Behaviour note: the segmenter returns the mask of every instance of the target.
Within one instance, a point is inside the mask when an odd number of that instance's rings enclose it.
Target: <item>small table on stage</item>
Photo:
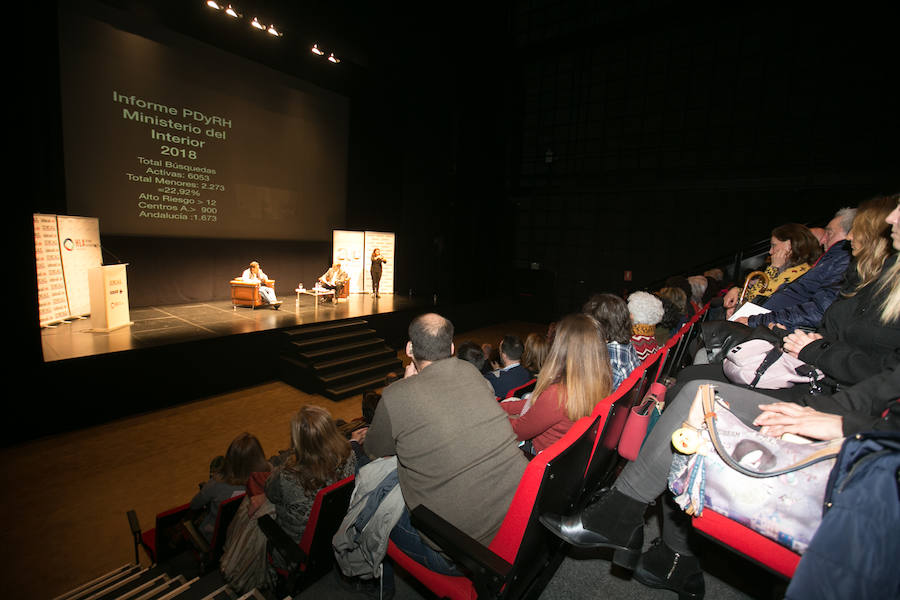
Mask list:
[[[297,301],[298,306],[301,294],[309,295],[314,297],[314,303],[317,308],[318,304],[318,298],[326,296],[334,296],[334,290],[322,289],[302,289],[298,288],[294,290],[297,294]]]

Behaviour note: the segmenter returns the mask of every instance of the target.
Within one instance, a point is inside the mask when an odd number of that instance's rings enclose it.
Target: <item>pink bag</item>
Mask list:
[[[739,344],[727,353],[723,362],[723,369],[726,376],[731,382],[761,389],[779,389],[791,387],[799,383],[809,383],[813,385],[824,376],[822,372],[773,346],[769,341],[754,339]]]
[[[659,417],[664,406],[666,386],[660,383],[653,383],[641,403],[633,407],[629,414],[618,445],[618,454],[628,460],[634,461],[637,457],[647,435],[652,429]]]

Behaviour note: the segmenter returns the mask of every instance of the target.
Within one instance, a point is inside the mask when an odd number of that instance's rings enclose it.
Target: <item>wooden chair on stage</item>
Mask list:
[[[340,290],[336,297],[338,300],[345,299],[349,297],[350,283],[350,279],[349,276],[343,284]]]
[[[250,307],[254,309],[265,304],[260,295],[259,290],[260,283],[246,281],[239,279],[234,279],[230,281],[231,291],[231,297],[233,308],[240,306]],[[267,286],[275,290],[275,280],[267,280]]]

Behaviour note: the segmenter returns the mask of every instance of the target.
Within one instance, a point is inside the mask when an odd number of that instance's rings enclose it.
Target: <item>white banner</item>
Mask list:
[[[35,258],[37,277],[39,312],[39,320],[42,327],[71,317],[90,314],[90,300],[88,280],[88,269],[102,265],[99,231],[99,221],[95,218],[34,214],[35,240]]]
[[[60,249],[70,312],[77,316],[91,314],[88,275],[89,269],[102,266],[102,254],[100,245],[99,222],[97,218],[62,216],[57,216]]]
[[[57,225],[57,219],[55,215],[34,214],[35,254],[38,293],[39,313],[39,320],[42,327],[65,319],[71,316],[65,286]]]
[[[372,292],[371,265],[371,258],[373,251],[377,248],[382,256],[387,262],[383,264],[383,268],[379,288],[379,293],[394,293],[395,234],[387,232],[377,232],[365,231],[365,266],[364,277],[365,284],[363,290],[367,292]]]
[[[333,230],[333,262],[339,262],[350,277],[350,293],[362,292],[364,265],[364,233],[356,231]]]

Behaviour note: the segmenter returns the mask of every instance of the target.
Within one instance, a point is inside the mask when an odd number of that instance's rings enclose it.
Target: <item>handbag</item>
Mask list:
[[[742,343],[729,350],[723,362],[723,371],[727,378],[734,383],[762,389],[781,389],[791,387],[800,383],[809,383],[812,391],[818,391],[818,382],[825,377],[821,371],[782,351],[766,340],[753,339]]]
[[[843,439],[825,442],[801,443],[783,440],[764,435],[746,425],[728,410],[727,402],[716,396],[712,385],[704,385],[699,388],[685,426],[673,433],[672,440],[676,449],[668,479],[669,488],[676,496],[675,500],[686,513],[699,516],[705,507],[746,526],[800,554],[804,552],[822,518],[822,507],[827,482]]]
[[[641,402],[631,408],[618,445],[618,454],[628,460],[635,461],[648,435],[659,418],[664,407],[666,386],[661,383],[653,383]]]

